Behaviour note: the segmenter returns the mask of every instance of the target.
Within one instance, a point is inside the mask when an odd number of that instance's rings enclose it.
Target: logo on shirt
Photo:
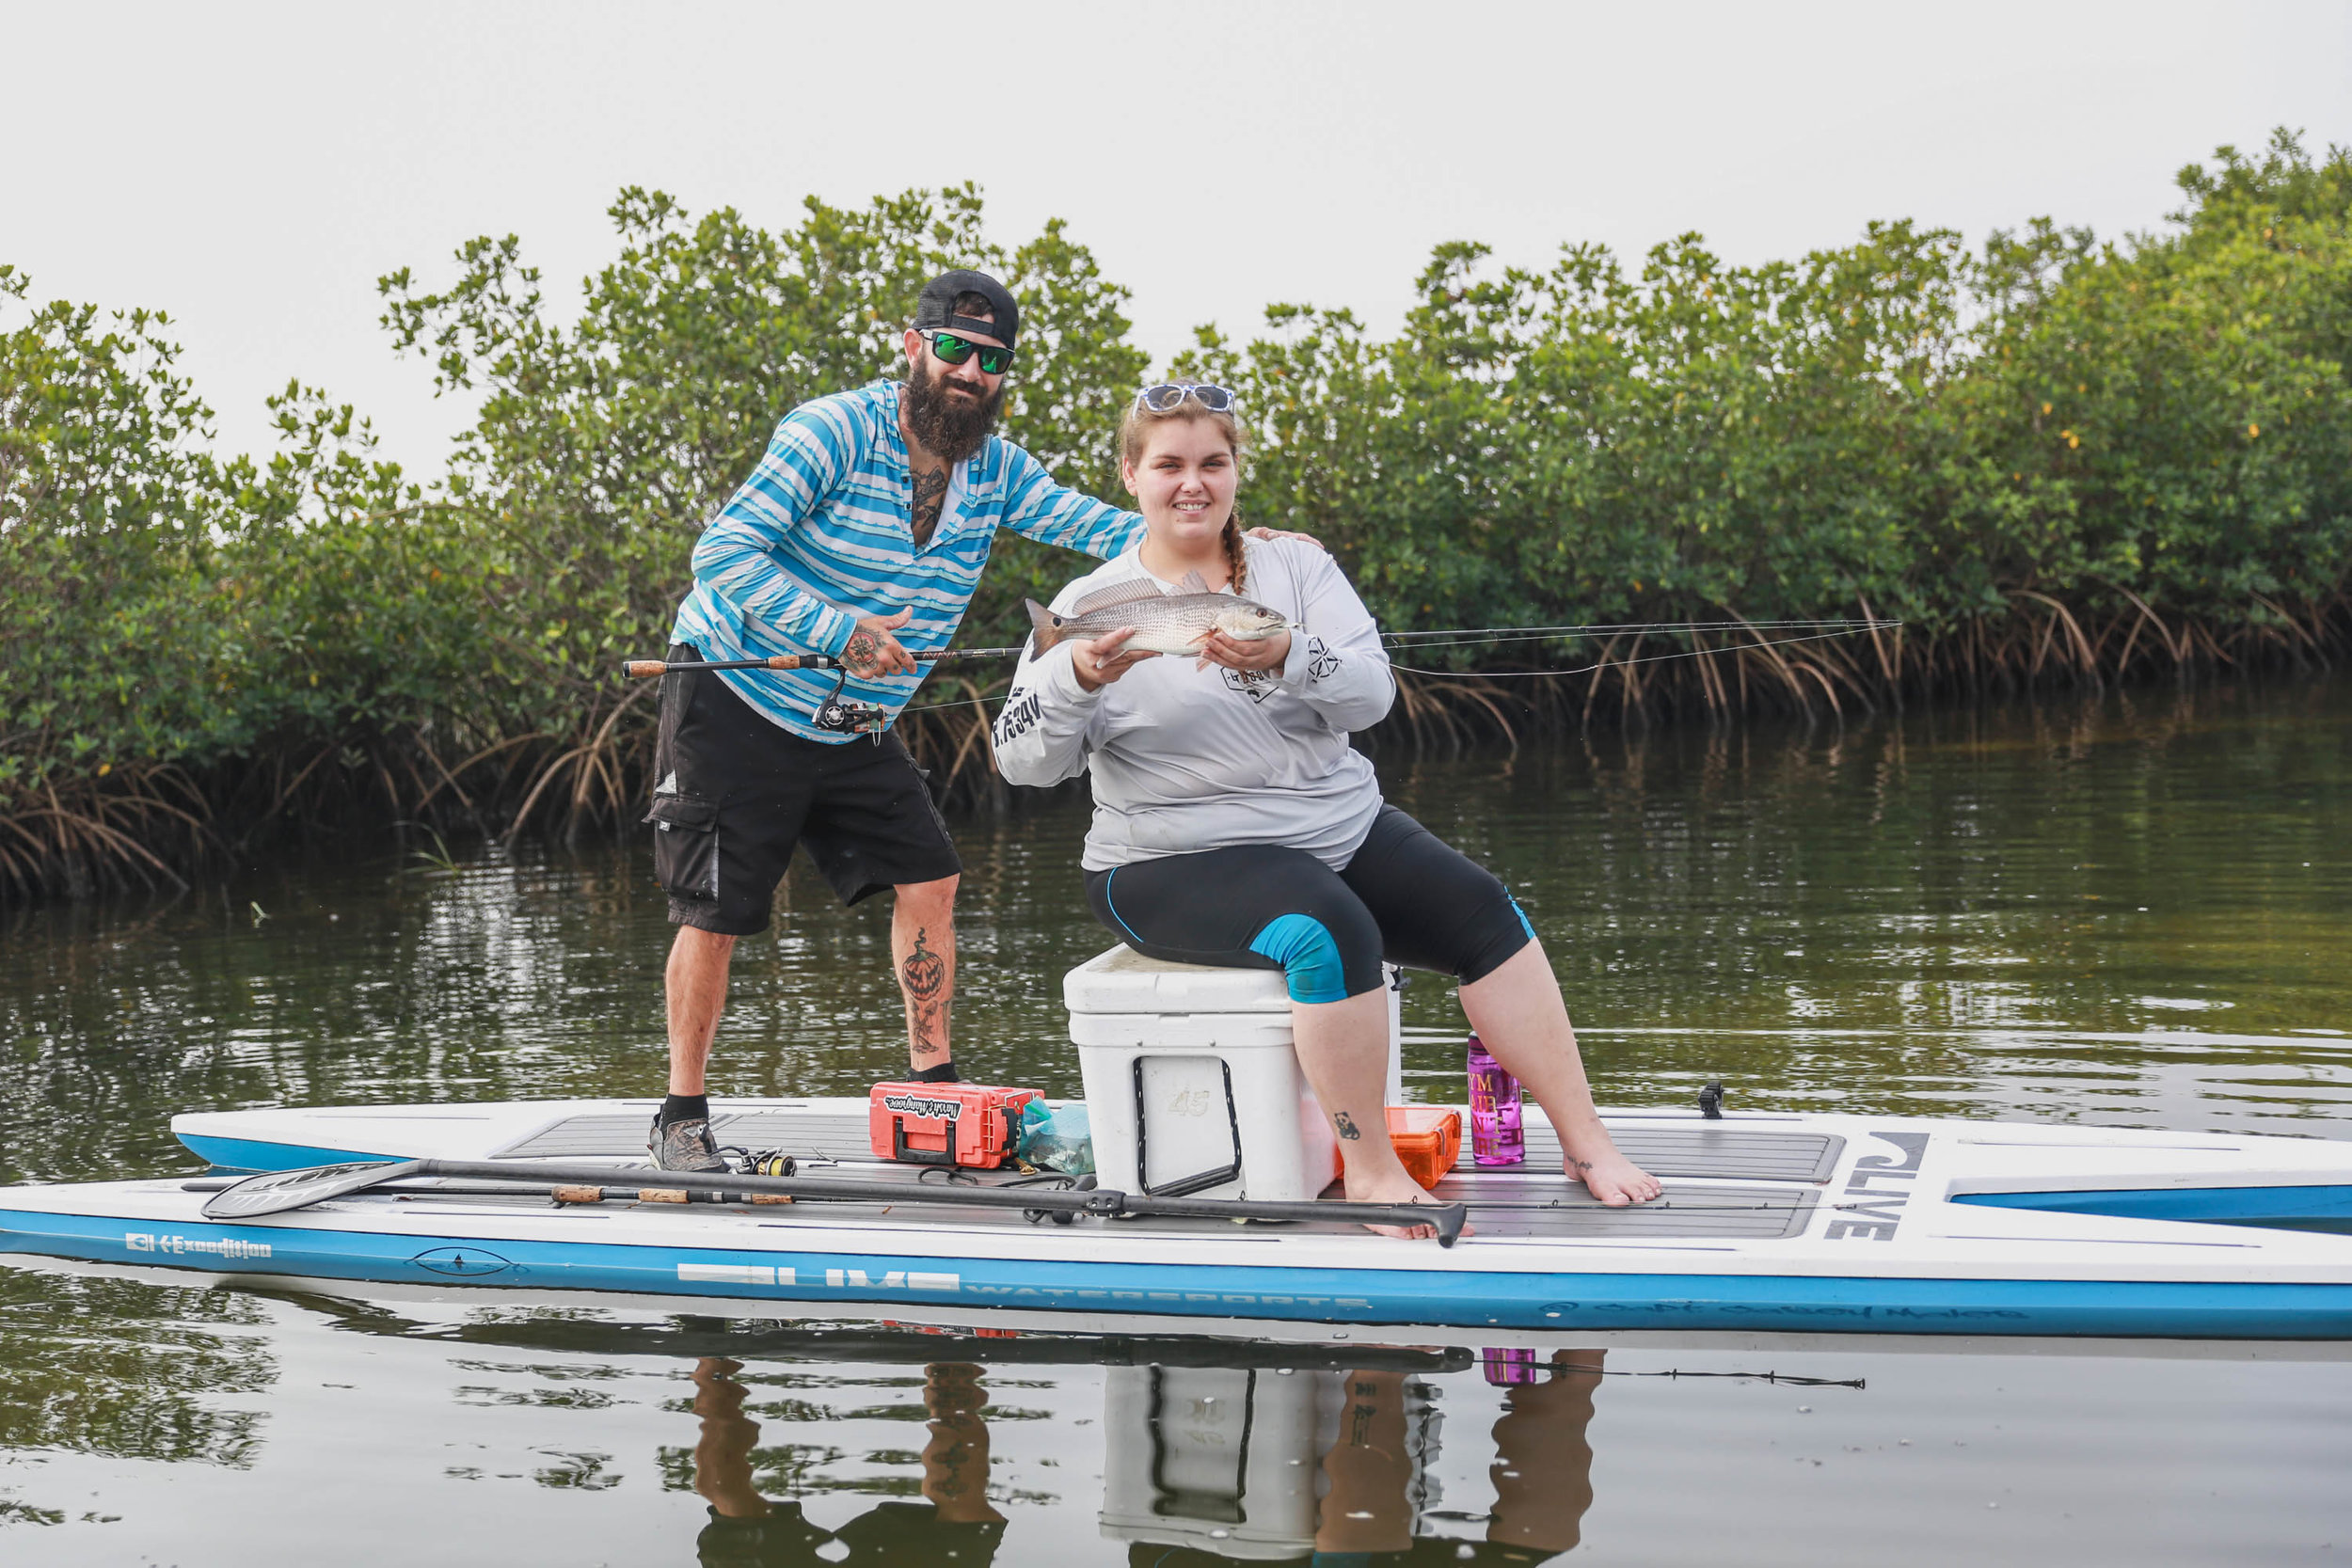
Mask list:
[[[1308,675],[1311,680],[1327,680],[1341,668],[1343,661],[1320,638],[1310,636],[1307,647]]]
[[[1034,691],[1015,696],[1000,715],[995,731],[995,742],[1000,747],[1009,744],[1036,724],[1041,719],[1041,704],[1039,693]]]
[[[1274,671],[1241,672],[1224,668],[1221,672],[1224,681],[1230,689],[1245,693],[1255,703],[1263,703],[1273,691],[1277,676]]]

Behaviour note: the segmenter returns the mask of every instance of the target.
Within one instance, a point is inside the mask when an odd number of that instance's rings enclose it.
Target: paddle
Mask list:
[[[1141,1196],[1113,1191],[946,1185],[816,1178],[691,1173],[604,1165],[419,1159],[399,1162],[326,1166],[253,1176],[209,1196],[200,1212],[209,1219],[243,1219],[281,1212],[415,1177],[454,1177],[556,1186],[640,1184],[652,1189],[823,1200],[929,1204],[1020,1210],[1076,1215],[1348,1222],[1397,1226],[1434,1226],[1441,1246],[1452,1247],[1468,1218],[1465,1205],[1383,1205],[1335,1200],[1265,1201]]]

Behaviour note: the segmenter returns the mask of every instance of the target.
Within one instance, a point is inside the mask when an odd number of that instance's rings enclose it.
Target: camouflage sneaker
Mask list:
[[[683,1119],[664,1127],[657,1115],[646,1147],[657,1169],[672,1171],[723,1173],[729,1168],[716,1148],[707,1118]]]

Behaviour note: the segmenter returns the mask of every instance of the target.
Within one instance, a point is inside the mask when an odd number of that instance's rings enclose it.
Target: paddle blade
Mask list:
[[[422,1168],[422,1162],[412,1161],[335,1164],[291,1171],[268,1172],[244,1180],[210,1196],[201,1208],[202,1216],[212,1219],[249,1218],[297,1209],[391,1180],[417,1175]]]

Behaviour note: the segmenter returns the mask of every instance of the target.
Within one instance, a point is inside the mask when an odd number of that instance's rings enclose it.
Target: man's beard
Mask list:
[[[916,441],[928,451],[948,463],[960,462],[977,453],[1000,409],[1008,385],[1000,382],[994,392],[977,402],[952,397],[927,355],[918,360],[906,390],[905,423]]]

